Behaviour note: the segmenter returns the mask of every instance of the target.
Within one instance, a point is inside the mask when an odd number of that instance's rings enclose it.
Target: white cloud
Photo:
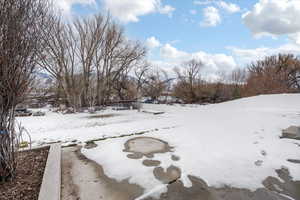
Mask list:
[[[174,67],[180,65],[180,63],[193,59],[201,60],[203,62],[204,66],[203,70],[204,78],[209,79],[218,77],[219,73],[225,71],[229,72],[230,71],[237,67],[237,65],[233,57],[223,54],[211,54],[201,51],[190,53],[183,51],[181,51],[169,44],[164,44],[161,48],[160,52],[161,56],[164,60],[165,61],[160,64],[166,63],[162,66],[172,66]]]
[[[289,37],[295,44],[300,45],[300,32],[297,33],[288,35],[290,36]]]
[[[162,69],[166,72],[167,72],[168,76],[171,78],[176,77],[176,73],[174,71],[174,67],[176,67],[176,65],[172,62],[165,61],[159,60],[151,60],[149,61],[154,68],[155,70],[155,68]]]
[[[244,67],[253,62],[263,59],[267,56],[277,55],[278,53],[285,54],[289,54],[300,55],[300,45],[295,44],[291,43],[287,43],[276,48],[266,47],[255,48],[251,49],[235,47],[227,47],[227,49],[231,51],[231,55],[223,54],[210,54],[203,51],[199,51],[190,53],[183,51],[179,50],[170,44],[166,44],[160,47],[160,55],[164,62],[161,61],[161,65],[168,67],[168,70],[170,70],[170,66],[174,67],[179,65],[181,63],[193,59],[201,60],[204,64],[203,72],[206,79],[215,78],[219,76],[220,72],[229,72],[238,67]]]
[[[177,39],[178,40],[172,40],[168,43],[172,44],[175,44],[181,42],[181,41]]]
[[[157,48],[157,47],[161,46],[161,44],[158,39],[157,39],[153,36],[149,38],[147,38],[146,42],[146,46],[151,49]]]
[[[76,5],[77,4],[88,6],[96,5],[96,1],[94,0],[54,0],[53,2],[56,8],[62,12],[62,13],[66,15],[70,15],[71,14],[72,6]]]
[[[188,53],[181,51],[177,50],[176,48],[169,44],[165,44],[161,49],[160,52],[162,57],[166,59],[180,60],[184,60],[187,56],[188,58]]]
[[[279,35],[290,34],[294,34],[300,31],[300,21],[298,20],[300,17],[300,0],[260,0],[255,5],[252,10],[244,14],[242,18],[245,24],[251,31],[256,37],[267,35],[275,36]]]
[[[267,56],[270,55],[270,49],[265,47],[250,49],[244,49],[236,47],[228,47],[229,51],[230,49],[236,58],[237,57],[241,63],[246,64],[248,64],[252,62],[253,61],[262,59]]]
[[[196,5],[208,5],[214,2],[212,1],[214,0],[204,0],[206,1],[195,0],[193,3]]]
[[[276,48],[271,48],[265,47],[250,49],[245,49],[234,47],[228,47],[229,51],[230,49],[234,55],[239,62],[244,65],[253,62],[257,60],[261,60],[267,56],[276,55],[280,53],[285,54],[291,54],[300,55],[300,46],[295,44],[289,43],[284,45],[283,45]]]
[[[217,4],[219,7],[230,13],[233,13],[240,12],[241,9],[240,8],[238,5],[231,3],[227,3],[223,1],[218,1]]]
[[[201,26],[205,26],[212,27],[216,26],[221,23],[221,17],[219,13],[219,10],[217,8],[210,6],[205,8],[204,7],[203,12],[204,18],[202,22],[201,21]]]
[[[213,27],[211,26],[216,26],[221,23],[221,16],[220,12],[223,13],[222,11],[224,11],[231,14],[236,13],[241,11],[241,8],[237,5],[233,3],[228,3],[222,0],[211,0],[201,1],[197,0],[193,2],[196,5],[205,6],[209,6],[203,9],[204,20],[201,22],[201,26],[208,26]]]
[[[139,21],[139,17],[145,15],[152,13],[158,12],[162,14],[165,14],[169,16],[172,16],[172,12],[176,9],[169,5],[162,5],[161,0],[103,0],[105,8],[115,17],[122,22],[137,22]]]
[[[112,15],[117,18],[121,21],[126,22],[135,22],[139,21],[138,17],[144,15],[154,12],[155,12],[157,1],[153,0],[104,0],[105,6],[106,9],[109,10]]]
[[[241,8],[236,4],[232,3],[228,3],[222,0],[219,1],[215,0],[207,0],[205,1],[194,1],[194,4],[197,5],[203,6],[204,5],[214,5],[219,7],[219,8],[224,10],[230,13],[234,13],[242,11],[241,10]]]
[[[197,14],[197,11],[193,9],[191,11],[190,9],[190,14],[195,15]]]
[[[166,5],[164,6],[160,8],[159,7],[159,11],[161,14],[165,14],[169,16],[170,17],[172,17],[173,12],[176,10],[175,8],[169,5]]]
[[[300,45],[295,44],[291,43],[287,43],[276,48],[264,47],[250,49],[235,47],[227,47],[228,50],[230,50],[232,55],[222,54],[213,54],[207,53],[203,51],[199,51],[190,53],[183,51],[179,50],[170,44],[166,44],[160,47],[160,51],[161,61],[155,61],[156,64],[166,68],[170,72],[172,68],[180,65],[180,63],[193,59],[201,60],[204,64],[203,72],[204,78],[216,80],[219,77],[220,73],[225,73],[229,72],[238,67],[244,67],[253,62],[263,59],[267,56],[277,55],[278,53],[285,54],[289,54],[300,55]]]

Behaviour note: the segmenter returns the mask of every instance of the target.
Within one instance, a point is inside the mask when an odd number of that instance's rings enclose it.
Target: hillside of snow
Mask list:
[[[156,154],[153,159],[161,162],[160,166],[166,169],[172,165],[181,169],[182,173],[181,179],[186,186],[192,186],[187,175],[191,175],[204,179],[210,186],[221,187],[225,185],[240,188],[247,188],[253,190],[262,187],[262,181],[269,176],[277,177],[275,170],[283,167],[288,169],[294,180],[300,180],[300,173],[299,164],[288,162],[287,159],[300,159],[299,141],[288,139],[280,139],[281,130],[293,125],[300,125],[300,95],[287,95],[267,95],[241,99],[225,103],[184,109],[159,105],[148,105],[149,109],[158,109],[170,112],[169,117],[157,120],[157,124],[172,122],[176,128],[162,129],[146,135],[165,141],[174,148],[174,152]],[[133,160],[126,157],[127,153],[123,151],[125,142],[130,138],[127,137],[98,142],[99,147],[92,149],[83,149],[83,154],[102,165],[107,175],[120,181],[128,178],[130,182],[143,186],[148,192],[161,183],[153,176],[153,169],[142,165],[142,160]],[[175,162],[171,159],[172,155],[180,156],[180,160]],[[140,123],[140,127],[148,124]]]
[[[66,142],[83,142],[89,140],[153,130],[143,136],[157,138],[166,142],[175,149],[171,152],[160,154],[155,154],[154,159],[161,162],[160,166],[166,169],[172,165],[181,169],[182,173],[181,179],[187,187],[191,185],[187,175],[191,175],[201,178],[206,181],[209,185],[219,187],[226,185],[241,188],[246,188],[254,190],[262,186],[262,181],[269,176],[277,177],[275,170],[283,167],[287,168],[294,180],[300,180],[300,172],[299,165],[287,161],[287,159],[300,159],[300,141],[289,139],[280,139],[281,131],[293,125],[300,126],[300,94],[281,94],[279,95],[265,95],[241,99],[223,103],[203,106],[189,105],[161,105],[145,104],[143,109],[165,111],[163,115],[155,115],[134,111],[114,111],[110,109],[91,115],[87,113],[64,115],[48,111],[44,117],[25,117],[17,119],[30,131],[35,146],[43,142],[61,141]],[[160,183],[153,175],[153,169],[142,165],[143,159],[128,159],[127,153],[123,151],[125,142],[135,136],[103,140],[98,142],[98,147],[91,149],[82,149],[83,153],[90,159],[94,160],[102,166],[106,175],[120,181],[127,179],[132,183],[140,185],[148,192]],[[177,156],[181,159],[175,162],[171,158],[172,154]]]

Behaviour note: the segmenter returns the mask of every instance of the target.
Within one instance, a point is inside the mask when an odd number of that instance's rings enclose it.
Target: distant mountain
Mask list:
[[[38,88],[46,88],[51,86],[54,82],[54,80],[49,74],[41,72],[37,72],[36,74],[35,72],[35,78],[36,84]]]
[[[51,79],[51,76],[49,74],[41,72],[37,72],[36,75],[36,76],[47,79],[47,78],[50,79]]]

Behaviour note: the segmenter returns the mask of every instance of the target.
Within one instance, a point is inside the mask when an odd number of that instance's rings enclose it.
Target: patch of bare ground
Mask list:
[[[90,119],[94,119],[101,118],[99,119],[104,118],[109,118],[119,116],[118,114],[104,114],[100,115],[95,115],[87,117]]]
[[[0,200],[37,200],[38,198],[41,185],[48,155],[49,147],[45,148],[26,151],[20,152],[18,158],[18,164],[16,173],[16,177],[8,182],[0,183]]]

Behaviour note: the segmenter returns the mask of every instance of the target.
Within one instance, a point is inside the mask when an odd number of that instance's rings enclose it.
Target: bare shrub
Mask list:
[[[18,143],[23,129],[16,130],[14,112],[16,105],[22,101],[33,79],[33,75],[36,65],[38,52],[44,47],[41,39],[43,35],[41,31],[47,24],[46,20],[48,13],[48,4],[42,0],[18,0],[10,1],[0,0],[0,86],[0,180],[5,180],[10,177],[13,178],[16,166],[16,153],[18,149]]]
[[[246,86],[246,95],[248,96],[262,94],[287,93],[292,92],[300,92],[300,60],[292,55],[284,55],[278,54],[280,55],[267,57],[264,59],[253,63],[248,67],[249,75]]]

